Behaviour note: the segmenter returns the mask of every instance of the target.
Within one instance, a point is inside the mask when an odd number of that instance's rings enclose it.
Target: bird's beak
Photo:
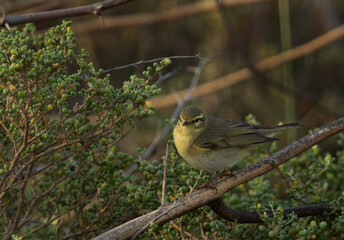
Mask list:
[[[184,121],[182,122],[182,126],[186,126],[190,124],[188,123],[190,122]]]

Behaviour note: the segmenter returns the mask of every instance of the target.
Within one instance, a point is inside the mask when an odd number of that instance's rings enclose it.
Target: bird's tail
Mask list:
[[[277,134],[282,131],[285,131],[294,128],[300,127],[301,126],[297,123],[287,123],[289,124],[276,125],[278,126],[270,127],[259,127],[258,132],[258,133],[263,135],[267,137],[273,137]]]

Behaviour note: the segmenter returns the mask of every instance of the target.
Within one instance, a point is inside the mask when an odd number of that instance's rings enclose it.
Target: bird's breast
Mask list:
[[[180,128],[176,127],[173,132],[173,136],[175,145],[179,154],[184,158],[187,154],[188,150],[192,144],[193,142],[193,140],[191,136]]]

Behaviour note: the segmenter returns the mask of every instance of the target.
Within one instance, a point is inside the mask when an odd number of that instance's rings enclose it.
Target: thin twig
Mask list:
[[[204,232],[203,225],[202,223],[199,224],[200,228],[201,235],[203,238],[203,239],[207,240],[208,239]]]
[[[153,85],[157,85],[157,86],[164,82],[165,81],[170,78],[178,72],[178,71],[182,68],[178,67],[172,70],[172,71],[165,74],[159,77],[159,78],[156,82],[155,81]]]
[[[200,54],[196,54],[198,55],[188,56],[176,56],[164,57],[148,60],[141,60],[135,63],[133,63],[121,66],[108,69],[103,71],[104,73],[108,73],[112,71],[118,70],[131,67],[136,67],[140,65],[149,63],[158,62],[163,60],[167,58],[170,59],[201,59]]]
[[[165,204],[166,198],[166,184],[167,172],[168,158],[169,146],[169,142],[171,141],[167,141],[166,147],[166,151],[164,161],[164,174],[162,188],[161,207],[162,206]]]
[[[171,223],[178,231],[180,231],[181,234],[185,234],[186,235],[193,240],[197,240],[199,239],[195,237],[190,233],[184,230],[180,227],[181,226],[176,225],[172,220]]]
[[[289,179],[287,177],[279,167],[277,168],[276,169],[284,181],[287,187],[290,192],[294,192],[291,190],[291,185]]]

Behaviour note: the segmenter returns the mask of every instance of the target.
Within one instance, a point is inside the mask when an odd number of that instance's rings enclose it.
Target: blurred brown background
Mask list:
[[[307,133],[309,129],[319,127],[344,115],[344,26],[344,1],[340,0],[327,1],[319,0],[260,0],[222,1],[222,7],[217,6],[216,1],[166,0],[137,0],[103,11],[102,18],[95,16],[85,16],[69,18],[73,23],[72,28],[76,33],[78,48],[85,48],[91,55],[91,59],[98,68],[108,69],[144,60],[172,56],[192,56],[198,54],[209,59],[200,76],[198,86],[212,82],[219,89],[209,91],[191,99],[190,103],[202,107],[205,112],[224,118],[243,121],[247,114],[252,113],[262,125],[275,125],[281,122],[299,122],[304,126],[295,134],[288,137],[288,143]],[[186,59],[175,59],[172,64],[163,74],[174,71],[174,75],[161,84],[162,91],[161,96],[172,94],[168,103],[165,98],[151,99],[156,108],[156,116],[139,123],[136,128],[121,144],[122,151],[135,152],[137,147],[147,147],[166,124],[165,119],[169,118],[182,97],[177,91],[188,89],[200,61],[197,57]],[[67,8],[86,5],[98,1],[77,0],[73,1],[59,0],[53,1],[35,0],[21,1],[2,1],[2,5],[7,15]],[[283,52],[304,45],[310,49],[308,53],[278,66],[265,69],[259,68],[258,63]],[[131,67],[111,72],[113,84],[118,87],[133,74],[140,74],[147,65],[141,65],[137,68]],[[221,85],[217,80],[229,76],[247,67],[251,76],[241,79],[232,84]],[[60,19],[36,23],[39,32],[43,32],[62,21]],[[335,137],[323,144],[325,149],[331,151],[335,150]],[[322,46],[313,49],[312,41],[321,36],[326,43]],[[326,34],[337,27],[342,27],[334,41]]]

